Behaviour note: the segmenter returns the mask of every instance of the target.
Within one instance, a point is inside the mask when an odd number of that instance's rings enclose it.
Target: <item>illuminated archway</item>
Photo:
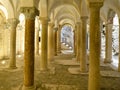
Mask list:
[[[64,50],[73,50],[74,44],[74,35],[72,26],[70,24],[67,24],[63,25],[63,26],[61,30],[61,41],[62,45],[61,49]]]

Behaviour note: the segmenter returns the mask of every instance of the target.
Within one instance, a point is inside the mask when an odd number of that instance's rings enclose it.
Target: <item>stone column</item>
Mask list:
[[[36,42],[35,46],[36,50],[35,51],[37,52],[35,52],[38,56],[39,54],[39,29],[37,29],[36,32]]]
[[[57,32],[58,28],[54,28],[54,54],[56,57],[57,53]]]
[[[80,45],[81,43],[80,48],[81,46],[80,53],[80,70],[82,73],[87,72],[87,62],[86,64],[87,58],[87,48],[86,43],[87,45],[86,41],[87,43],[87,21],[88,17],[86,16],[82,16],[81,19],[81,40],[79,41],[81,41]]]
[[[25,45],[24,60],[24,84],[22,88],[22,90],[35,90],[34,81],[34,45],[35,41],[34,43],[35,38],[34,40],[35,32],[35,15],[37,11],[34,7],[22,7],[21,10],[21,12],[25,14]]]
[[[80,27],[81,25],[80,24],[82,23],[78,22],[77,21],[77,26],[76,39],[76,48],[77,46],[76,58],[79,63],[80,60],[80,44],[81,32]]]
[[[120,52],[120,19],[119,17],[119,53]],[[119,54],[119,58],[118,67],[118,72],[120,72],[120,53]]]
[[[14,18],[13,19],[9,19],[8,21],[11,26],[10,35],[10,59],[9,68],[13,69],[17,68],[16,65],[16,29],[18,22],[18,20]]]
[[[60,28],[58,28],[57,33],[57,54],[58,56],[61,52],[61,32]]]
[[[49,23],[48,30],[48,60],[49,62],[53,61],[54,57],[54,43],[53,38],[54,40],[53,35],[53,28],[54,24],[53,23]]]
[[[100,8],[102,7],[103,3],[103,1],[101,0],[99,2],[95,1],[91,2],[93,1],[89,1],[90,15],[90,53],[89,60],[90,58],[89,63],[90,61],[89,66],[89,75],[88,86],[88,90],[100,90],[100,52],[101,48],[100,50],[101,45],[101,41],[100,38],[101,40],[100,25]]]
[[[48,69],[47,65],[48,67],[48,59],[47,61],[48,57],[48,47],[47,49],[48,43],[47,44],[48,40],[48,18],[42,17],[40,17],[41,27],[42,27],[41,36],[41,49],[40,62],[40,70],[43,71],[47,70]]]
[[[113,24],[110,24],[106,25],[106,32],[105,39],[106,37],[105,46],[105,56],[104,63],[111,63],[112,61],[112,30]]]
[[[76,57],[77,54],[77,27],[76,25],[74,32],[74,51]]]

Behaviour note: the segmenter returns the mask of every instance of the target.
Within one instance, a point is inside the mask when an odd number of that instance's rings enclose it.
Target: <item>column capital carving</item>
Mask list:
[[[76,22],[76,29],[80,27],[81,26],[81,22]]]
[[[81,16],[81,20],[87,20],[88,18],[88,16]]]
[[[58,27],[54,27],[54,30],[57,31],[58,31]]]
[[[39,11],[34,7],[21,7],[20,10],[21,13],[25,13],[24,14],[27,20],[28,19],[35,19],[35,16],[38,15],[39,15]]]
[[[89,7],[92,8],[101,8],[103,6],[103,2],[105,1],[101,0],[103,1],[89,1]]]
[[[79,20],[77,23],[76,21],[76,26],[81,24],[81,22]]]
[[[9,18],[11,19],[7,19],[7,24],[11,26],[9,27],[16,27],[19,22],[19,20],[15,18]]]
[[[41,23],[44,24],[48,24],[49,19],[46,17],[41,17],[39,18]]]
[[[54,23],[50,22],[48,23],[50,27],[54,27]]]

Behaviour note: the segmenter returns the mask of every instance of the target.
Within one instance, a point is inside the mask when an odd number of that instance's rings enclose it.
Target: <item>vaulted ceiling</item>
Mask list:
[[[56,22],[55,21],[59,24],[62,24],[69,23],[74,26],[76,22],[78,22],[79,21],[81,16],[88,16],[89,18],[89,8],[86,2],[88,0],[0,0],[0,11],[1,15],[6,17],[6,19],[11,18],[18,18],[20,13],[20,7],[35,7],[39,10],[41,18],[42,17],[48,17],[52,22]],[[116,13],[117,13],[120,18],[120,10],[119,8],[120,4],[120,0],[105,0],[104,3],[103,7],[101,9],[100,13],[101,19],[105,22],[107,22],[109,11],[112,10]]]

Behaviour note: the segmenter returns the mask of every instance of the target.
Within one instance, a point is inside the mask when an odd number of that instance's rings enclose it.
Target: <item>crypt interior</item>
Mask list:
[[[120,0],[0,0],[0,90],[120,90],[120,43]]]

